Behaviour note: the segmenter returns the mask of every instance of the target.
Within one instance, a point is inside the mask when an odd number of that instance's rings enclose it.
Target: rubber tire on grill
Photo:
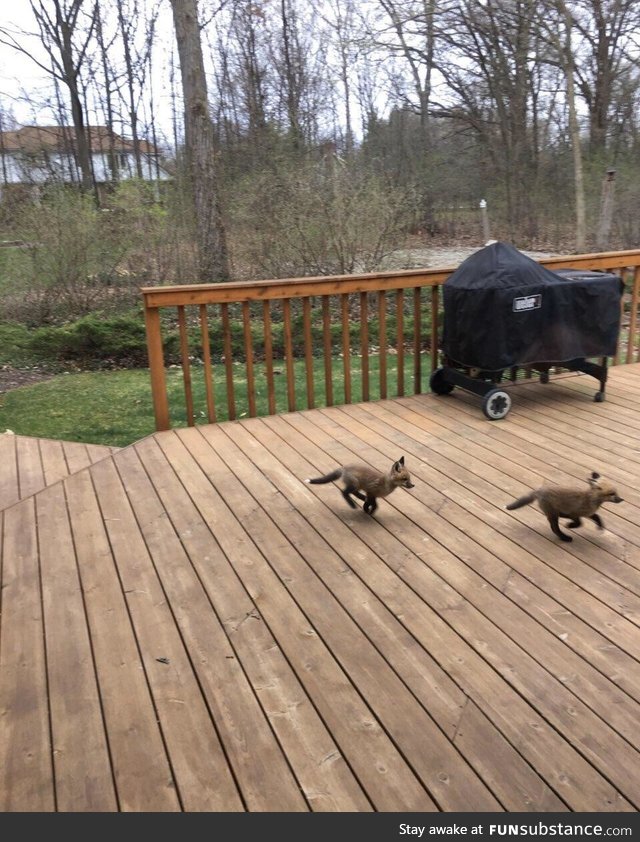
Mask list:
[[[511,397],[506,391],[499,389],[492,389],[483,398],[482,408],[485,415],[489,420],[499,420],[505,418],[511,407]]]
[[[430,377],[430,381],[429,382],[431,391],[439,395],[443,395],[450,394],[453,390],[454,386],[446,381],[444,378],[444,369],[441,367],[433,371]]]

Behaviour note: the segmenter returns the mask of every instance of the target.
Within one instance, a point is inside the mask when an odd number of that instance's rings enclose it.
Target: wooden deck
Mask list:
[[[1,433],[0,439],[0,509],[5,508],[76,472],[117,451],[118,448],[98,445],[40,439],[6,433]]]
[[[575,376],[513,388],[514,405],[506,420],[485,421],[479,400],[457,389],[449,398],[427,395],[158,433],[59,480],[3,510],[0,658],[0,810],[5,811],[371,811],[637,811],[640,803],[640,365],[611,369],[607,402],[595,404],[593,378]],[[604,508],[605,532],[588,522],[569,544],[560,544],[534,506],[507,513],[505,503],[545,481],[581,483],[594,468],[615,482],[624,503]],[[335,487],[305,485],[303,480],[355,459],[384,469],[403,453],[416,485],[381,502],[376,520],[348,508]],[[15,499],[30,487],[21,481]]]

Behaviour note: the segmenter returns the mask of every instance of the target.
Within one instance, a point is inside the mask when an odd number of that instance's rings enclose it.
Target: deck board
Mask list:
[[[513,386],[513,408],[502,422],[486,421],[477,398],[456,388],[451,396],[420,395],[158,433],[122,450],[0,435],[0,811],[36,811],[637,811],[640,807],[640,430],[640,364],[610,368],[606,402],[595,404],[592,378],[574,375]],[[534,506],[506,512],[504,504],[542,483],[581,484],[593,469],[615,482],[625,503],[603,507],[604,531],[588,522],[562,545]],[[416,487],[382,500],[375,519],[348,508],[334,485],[308,485],[302,480],[358,460],[384,470],[403,453]]]
[[[34,501],[30,498],[3,513],[2,591],[0,642],[0,781],[0,811],[52,811],[55,806],[48,706],[48,692],[38,560],[35,509]]]
[[[37,495],[35,500],[40,549],[39,556],[41,575],[54,772],[57,806],[60,811],[112,811],[117,804],[97,681],[73,543],[62,485],[56,484]]]

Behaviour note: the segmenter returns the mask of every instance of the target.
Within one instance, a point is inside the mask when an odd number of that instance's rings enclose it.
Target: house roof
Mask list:
[[[45,151],[67,151],[75,145],[75,129],[70,126],[25,126],[17,130],[0,132],[0,150],[6,152],[20,151],[30,153],[35,153]],[[90,146],[93,151],[108,152],[110,148],[110,134],[113,139],[116,152],[133,152],[134,146],[133,141],[123,138],[115,132],[110,132],[107,126],[88,126],[87,130],[90,138]],[[158,154],[157,149],[147,141],[141,138],[140,147],[142,154]]]

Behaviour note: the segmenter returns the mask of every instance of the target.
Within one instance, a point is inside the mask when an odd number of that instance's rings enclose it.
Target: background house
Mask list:
[[[16,130],[0,132],[0,183],[3,189],[18,185],[26,185],[36,188],[53,183],[80,184],[81,178],[76,152],[76,136],[72,126],[25,126]],[[159,182],[168,180],[172,177],[160,161],[160,156],[156,146],[143,139],[139,140],[139,170],[134,142],[120,136],[105,126],[88,126],[87,130],[93,179],[99,191],[120,181],[135,177],[140,173],[144,181]]]

